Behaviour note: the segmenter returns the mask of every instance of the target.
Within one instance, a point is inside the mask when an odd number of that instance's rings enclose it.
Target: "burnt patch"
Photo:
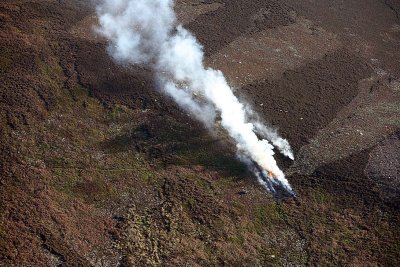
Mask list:
[[[42,242],[42,247],[50,253],[56,259],[55,266],[57,267],[61,267],[66,261],[66,259],[64,255],[60,253],[55,249],[48,244],[46,236],[43,234],[41,234],[39,235]]]
[[[306,64],[305,66],[298,69],[285,71],[281,79],[277,80],[264,80],[250,84],[242,88],[242,92],[252,98],[254,105],[259,113],[270,122],[274,125],[284,129],[284,133],[296,150],[303,145],[320,129],[329,123],[336,115],[339,110],[347,105],[358,93],[358,81],[369,76],[371,71],[370,67],[359,57],[343,49],[331,53],[326,55],[320,60]]]
[[[195,20],[186,27],[195,34],[201,44],[204,45],[204,49],[207,55],[217,52],[238,37],[247,33],[252,33],[275,27],[288,25],[294,22],[293,13],[293,9],[280,1],[253,1],[237,0],[231,1],[222,1],[224,6],[217,10],[209,13],[204,14],[196,18]]]

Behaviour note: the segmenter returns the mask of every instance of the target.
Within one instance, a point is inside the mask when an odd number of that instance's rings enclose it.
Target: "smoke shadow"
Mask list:
[[[217,170],[227,176],[234,176],[242,178],[250,176],[250,172],[245,164],[238,160],[232,146],[217,136],[213,135],[198,122],[176,110],[178,112],[172,114],[160,116],[155,114],[129,132],[119,135],[112,139],[105,141],[100,144],[101,148],[107,153],[115,153],[133,151],[142,155],[150,162],[155,163],[166,168],[169,166],[180,166],[184,167],[199,166],[210,169]]]

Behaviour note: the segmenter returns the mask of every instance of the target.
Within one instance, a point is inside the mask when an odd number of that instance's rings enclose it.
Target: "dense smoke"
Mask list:
[[[201,46],[193,35],[177,23],[173,8],[173,0],[104,0],[97,8],[100,25],[98,32],[109,40],[109,52],[117,62],[132,64],[147,64],[152,67],[155,77],[162,91],[173,98],[179,105],[205,124],[210,128],[215,127],[217,119],[237,145],[238,158],[249,165],[257,176],[261,184],[270,190],[275,191],[275,187],[280,186],[293,195],[291,187],[274,159],[273,145],[284,155],[293,159],[293,154],[287,141],[279,137],[276,131],[270,129],[258,121],[250,121],[250,109],[242,104],[234,94],[223,75],[220,71],[205,67],[203,63],[204,54]]]

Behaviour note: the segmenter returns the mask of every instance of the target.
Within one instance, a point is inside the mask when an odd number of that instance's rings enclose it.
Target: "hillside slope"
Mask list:
[[[400,50],[399,5],[394,1],[319,1],[318,5],[303,1],[223,1],[177,1],[176,10],[180,18],[202,43],[207,54],[206,63],[223,71],[240,96],[252,104],[262,117],[280,131],[295,147],[296,159],[293,163],[279,157],[279,161],[298,194],[298,198],[278,202],[257,183],[254,176],[235,157],[235,150],[223,136],[209,132],[158,91],[152,81],[152,73],[144,66],[121,66],[114,63],[106,52],[106,43],[92,32],[95,21],[94,8],[84,1],[6,0],[0,4],[0,266],[303,266],[308,265],[397,266],[400,256],[399,224],[400,146]]]

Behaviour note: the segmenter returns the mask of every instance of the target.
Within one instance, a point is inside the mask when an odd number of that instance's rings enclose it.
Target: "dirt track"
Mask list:
[[[399,258],[399,198],[400,166],[398,161],[400,122],[400,4],[396,0],[340,1],[262,1],[226,0],[216,1],[178,0],[176,8],[179,17],[204,45],[206,65],[223,70],[237,94],[250,103],[266,122],[276,127],[295,149],[297,159],[292,163],[280,158],[280,163],[300,196],[297,200],[277,203],[256,184],[253,176],[234,158],[234,151],[216,136],[209,133],[155,89],[150,70],[143,66],[117,66],[105,52],[105,43],[90,30],[96,22],[92,7],[81,1],[5,1],[0,4],[0,135],[0,199],[0,266],[56,265],[61,266],[166,266],[179,266],[185,263],[195,266],[297,266],[310,265],[396,266]]]

